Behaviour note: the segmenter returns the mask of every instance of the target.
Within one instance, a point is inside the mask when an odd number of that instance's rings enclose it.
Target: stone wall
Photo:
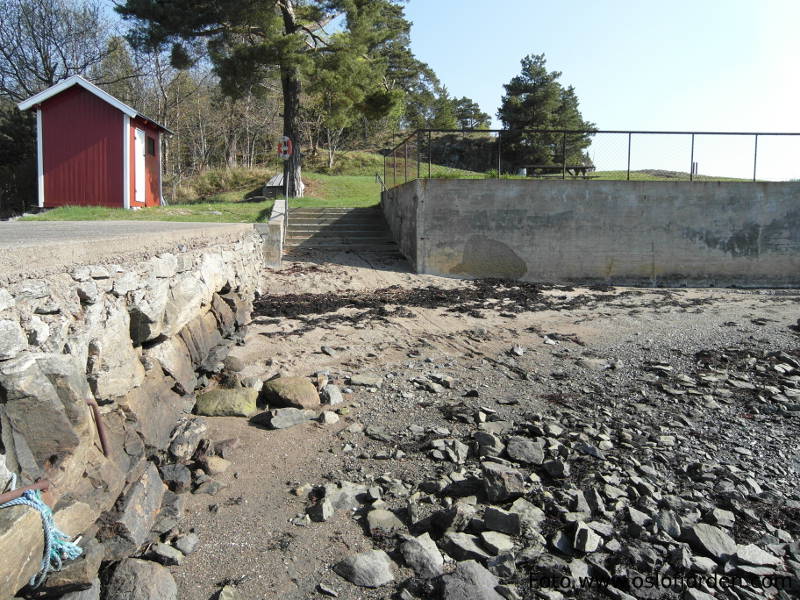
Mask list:
[[[21,279],[0,288],[0,492],[14,473],[24,485],[46,476],[53,484],[48,498],[58,525],[70,536],[81,534],[93,544],[84,561],[117,560],[135,553],[147,539],[163,505],[176,501],[165,489],[156,464],[189,458],[200,438],[192,433],[203,427],[191,418],[198,372],[212,373],[220,368],[230,342],[243,335],[262,273],[262,239],[250,228],[232,239],[166,252],[150,258],[114,264],[75,265],[67,272],[36,279]],[[12,597],[38,569],[44,544],[38,513],[23,507],[0,510],[0,598]],[[97,400],[109,435],[109,455],[104,456],[87,398]]]
[[[623,285],[759,286],[778,287],[800,286],[800,183],[758,182],[673,182],[486,180],[427,180],[407,183],[384,193],[383,208],[397,242],[418,272],[463,277],[497,277],[567,283],[603,283]]]

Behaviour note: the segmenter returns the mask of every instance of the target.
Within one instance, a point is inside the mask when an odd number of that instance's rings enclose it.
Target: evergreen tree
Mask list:
[[[498,116],[509,133],[503,136],[505,158],[514,166],[535,165],[559,165],[565,161],[570,164],[584,164],[587,159],[584,151],[590,144],[590,133],[563,134],[559,132],[525,132],[533,129],[586,131],[594,128],[594,124],[584,120],[578,107],[578,100],[573,86],[563,88],[559,82],[561,72],[547,70],[544,54],[525,56],[521,62],[521,73],[504,86],[505,90]]]
[[[454,107],[455,115],[458,125],[461,129],[488,129],[491,124],[490,116],[482,111],[477,103],[467,97],[464,97],[454,100]]]
[[[358,61],[374,61],[376,68],[382,64],[378,56],[394,38],[409,30],[398,0],[220,0],[208,3],[198,3],[192,0],[128,0],[116,9],[124,16],[136,20],[137,28],[130,39],[137,47],[158,47],[172,42],[172,58],[174,66],[186,66],[198,57],[200,46],[204,43],[225,93],[234,97],[255,90],[276,71],[280,77],[283,100],[283,133],[294,141],[294,154],[285,169],[290,197],[302,196],[300,105],[303,73],[319,71],[332,54],[340,53]],[[390,90],[372,90],[359,106],[370,111],[390,110],[392,104]],[[324,28],[329,25],[338,28],[349,45],[337,42],[337,37],[328,34]],[[355,70],[374,78],[377,72],[371,68]]]

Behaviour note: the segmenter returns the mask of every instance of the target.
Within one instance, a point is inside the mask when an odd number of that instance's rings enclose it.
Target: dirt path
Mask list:
[[[319,581],[327,583],[345,599],[391,597],[393,588],[367,590],[350,585],[333,573],[329,566],[347,555],[374,547],[359,521],[343,511],[327,522],[298,526],[290,521],[304,513],[306,499],[290,493],[298,484],[373,480],[385,473],[411,484],[419,480],[428,458],[409,452],[401,459],[379,460],[371,456],[376,445],[362,434],[344,431],[353,423],[382,425],[397,432],[396,447],[407,442],[402,433],[410,424],[453,428],[439,408],[460,402],[465,392],[473,388],[481,394],[476,403],[513,414],[558,410],[548,397],[598,386],[611,390],[635,376],[628,366],[648,360],[669,361],[701,349],[745,342],[766,347],[796,346],[796,336],[788,327],[798,321],[796,294],[726,290],[596,290],[555,288],[542,290],[543,309],[518,311],[503,294],[476,311],[450,312],[447,297],[473,288],[473,283],[409,273],[402,263],[345,255],[325,264],[312,256],[264,275],[269,296],[321,294],[331,300],[344,295],[362,300],[377,290],[399,285],[399,291],[416,293],[430,285],[442,289],[443,298],[432,306],[389,306],[388,314],[360,320],[327,320],[334,314],[355,316],[368,309],[344,307],[331,314],[305,314],[293,319],[256,315],[245,344],[234,352],[248,364],[243,376],[270,377],[278,373],[307,376],[324,369],[344,387],[349,374],[368,373],[386,376],[386,386],[377,392],[358,387],[344,398],[351,411],[336,425],[307,424],[276,432],[259,429],[238,418],[210,418],[212,439],[240,438],[241,446],[232,453],[233,468],[218,479],[229,485],[216,496],[189,495],[182,529],[194,528],[202,542],[180,567],[172,567],[182,598],[210,598],[223,582],[235,582],[244,598],[313,598]],[[452,376],[456,385],[443,393],[402,392],[409,379],[428,370]],[[588,373],[575,378],[577,359],[596,356],[618,363],[613,375]],[[498,402],[511,393],[521,402],[511,407]],[[514,344],[525,348],[522,356],[508,355]],[[322,352],[322,345],[331,348],[333,356]]]

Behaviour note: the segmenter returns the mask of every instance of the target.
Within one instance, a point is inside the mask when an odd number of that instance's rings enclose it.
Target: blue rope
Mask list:
[[[36,490],[26,490],[21,497],[0,505],[0,509],[23,505],[38,510],[41,516],[45,540],[44,550],[39,573],[33,576],[30,581],[30,586],[36,588],[42,584],[51,570],[56,571],[62,569],[62,560],[72,560],[80,557],[83,551],[77,544],[70,542],[68,536],[59,530],[54,523],[53,514],[48,505],[42,501],[40,493]]]

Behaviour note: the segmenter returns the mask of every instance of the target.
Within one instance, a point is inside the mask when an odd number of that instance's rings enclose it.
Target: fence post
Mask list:
[[[498,159],[497,178],[499,179],[501,176],[501,154],[502,150],[501,141],[501,137],[502,133],[498,131]]]
[[[562,180],[565,180],[566,176],[566,165],[567,161],[566,154],[566,141],[567,135],[566,130],[563,132],[562,145]]]
[[[630,174],[631,152],[631,141],[632,135],[629,131],[628,135],[628,139],[627,162],[627,175],[626,180],[630,181]]]
[[[420,132],[421,131],[417,130],[416,140],[417,146],[417,179],[421,179],[421,168],[420,164],[421,160],[421,149],[420,136]]]
[[[432,133],[429,129],[428,134],[428,179],[432,179]]]
[[[754,139],[754,155],[753,178],[753,182],[756,182],[757,165],[758,139],[758,134],[755,134]]]
[[[694,155],[695,135],[696,134],[692,133],[691,140],[691,145],[690,168],[690,182],[693,181],[694,167],[694,159],[693,161]]]
[[[404,183],[408,181],[408,143],[406,140],[404,143]]]

